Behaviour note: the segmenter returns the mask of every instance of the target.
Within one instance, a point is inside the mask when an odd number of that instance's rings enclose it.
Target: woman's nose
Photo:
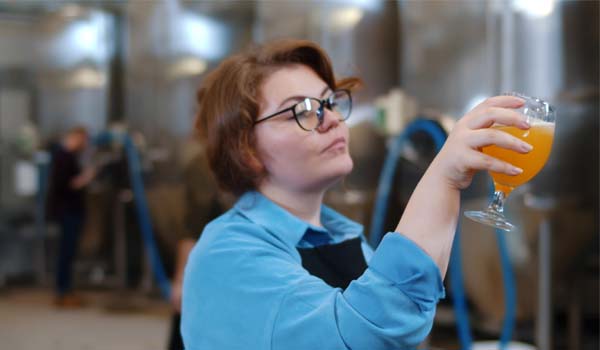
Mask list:
[[[340,122],[340,119],[338,113],[327,108],[323,108],[323,121],[319,127],[318,126],[318,131],[321,132],[325,132],[332,128],[337,127]]]

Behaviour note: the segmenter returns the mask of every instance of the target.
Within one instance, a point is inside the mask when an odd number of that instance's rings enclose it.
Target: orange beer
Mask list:
[[[494,126],[494,128],[510,134],[532,145],[533,149],[528,154],[523,154],[493,145],[482,148],[483,153],[504,161],[505,161],[524,170],[521,174],[514,176],[494,172],[490,172],[497,191],[503,191],[507,197],[514,188],[525,183],[534,177],[543,167],[549,157],[553,141],[554,133],[554,124],[546,122],[534,122],[529,130],[524,130],[510,126]]]

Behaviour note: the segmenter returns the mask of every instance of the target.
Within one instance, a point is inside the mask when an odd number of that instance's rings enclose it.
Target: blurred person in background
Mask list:
[[[180,330],[182,286],[185,266],[187,262],[189,254],[199,237],[206,224],[223,213],[225,205],[219,195],[216,182],[212,176],[203,147],[199,152],[188,161],[184,168],[183,180],[184,184],[185,206],[184,231],[186,236],[178,241],[177,247],[175,267],[171,292],[171,301],[174,311],[171,324],[171,330],[168,343],[168,350],[183,350],[184,348]]]
[[[414,348],[426,338],[432,326],[438,300],[444,296],[443,279],[446,273],[460,209],[460,191],[469,186],[476,171],[487,170],[516,175],[522,170],[479,152],[482,147],[493,144],[522,153],[530,151],[529,145],[506,133],[489,128],[495,123],[529,129],[523,116],[513,109],[523,105],[523,100],[510,96],[492,97],[471,110],[456,124],[443,147],[417,185],[394,232],[387,233],[375,251],[368,246],[361,226],[322,204],[325,192],[352,171],[353,162],[348,152],[349,130],[344,121],[351,115],[351,92],[361,83],[358,78],[335,79],[330,58],[319,46],[309,41],[284,40],[259,46],[229,58],[205,78],[198,94],[199,105],[197,127],[205,134],[209,163],[220,186],[240,197],[233,208],[206,226],[201,238],[190,253],[184,276],[181,333],[187,350],[218,349],[288,350],[325,349],[368,349],[373,350]]]
[[[52,163],[50,173],[48,199],[47,207],[49,219],[55,221],[60,225],[61,233],[59,241],[59,250],[56,275],[56,295],[55,304],[60,307],[76,307],[81,305],[81,299],[72,292],[72,277],[73,263],[75,259],[85,217],[85,188],[95,177],[96,171],[94,167],[81,168],[80,157],[89,142],[89,132],[83,127],[79,126],[71,129],[63,136],[60,142],[51,147]]]

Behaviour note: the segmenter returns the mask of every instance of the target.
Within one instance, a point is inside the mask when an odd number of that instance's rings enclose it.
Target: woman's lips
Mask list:
[[[346,145],[346,141],[344,137],[339,137],[335,139],[327,146],[327,147],[323,149],[322,153],[324,153],[330,150],[335,149],[341,147],[345,147]]]

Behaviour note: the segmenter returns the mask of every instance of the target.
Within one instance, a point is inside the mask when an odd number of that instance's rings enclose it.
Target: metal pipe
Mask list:
[[[552,262],[551,258],[552,240],[550,222],[547,213],[545,213],[540,225],[538,245],[539,251],[539,259],[538,306],[536,328],[536,342],[538,350],[550,350],[552,346],[552,338],[551,334],[552,328],[552,309],[551,305],[552,299],[552,285],[551,266]]]
[[[503,92],[513,91],[514,87],[514,63],[515,59],[514,50],[514,15],[513,10],[509,3],[505,3],[503,9],[501,21],[501,68],[500,87]]]

